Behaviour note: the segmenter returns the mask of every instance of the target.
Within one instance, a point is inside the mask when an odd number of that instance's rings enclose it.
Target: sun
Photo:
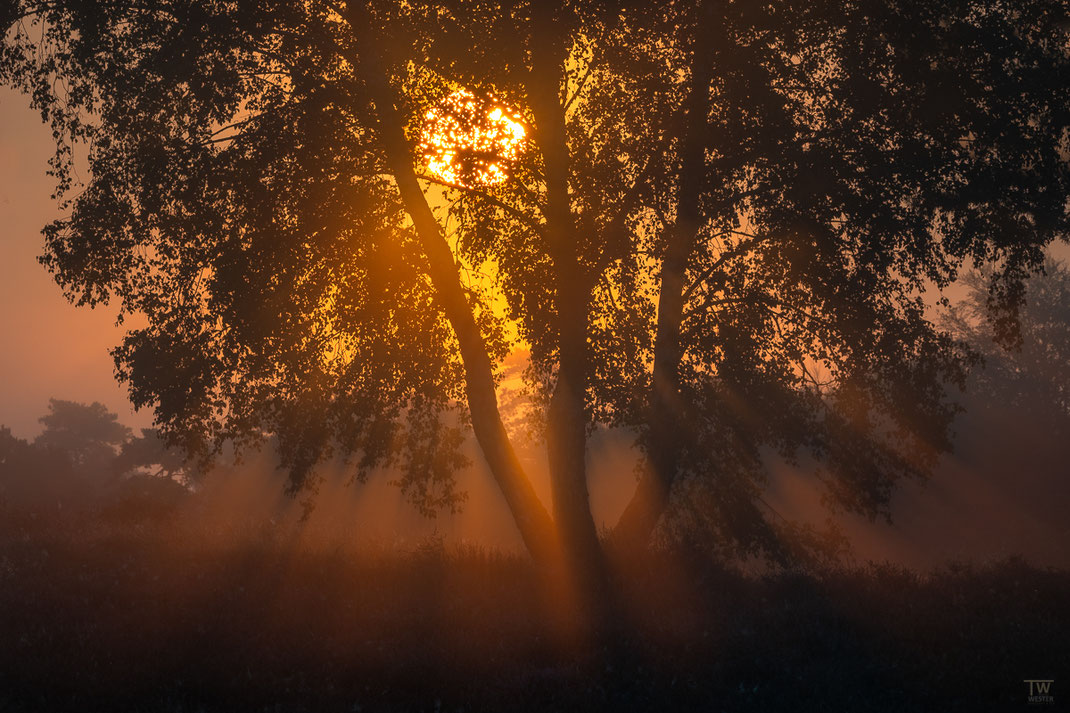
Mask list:
[[[460,89],[448,95],[426,112],[420,135],[420,149],[430,173],[445,182],[464,187],[494,185],[506,181],[520,159],[526,142],[527,130],[517,117],[499,103],[489,98],[478,97],[470,91]]]

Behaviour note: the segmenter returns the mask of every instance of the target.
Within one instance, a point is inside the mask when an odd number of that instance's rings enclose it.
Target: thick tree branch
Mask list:
[[[771,240],[771,236],[755,236],[737,231],[726,231],[722,234],[732,233],[737,235],[750,236],[750,240],[738,243],[730,249],[725,251],[693,281],[691,285],[684,291],[683,298],[685,304],[696,290],[729,260],[743,255],[758,247],[762,243]]]

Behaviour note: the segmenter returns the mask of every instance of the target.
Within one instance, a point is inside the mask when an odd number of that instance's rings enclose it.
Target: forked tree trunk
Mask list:
[[[545,162],[548,200],[546,231],[556,274],[556,299],[559,352],[558,379],[549,405],[547,441],[553,498],[553,521],[539,502],[514,453],[499,415],[490,358],[460,284],[454,257],[426,201],[415,174],[412,149],[404,135],[393,88],[389,85],[372,37],[362,34],[361,56],[354,59],[380,121],[380,130],[390,169],[427,256],[436,293],[460,343],[466,376],[466,391],[476,437],[532,556],[543,564],[564,563],[581,607],[591,616],[589,623],[596,629],[604,629],[608,609],[608,574],[590,508],[586,472],[587,315],[591,290],[579,264],[568,194],[568,158],[563,109],[558,93],[561,85],[562,59],[554,52],[537,52],[530,90],[538,138]],[[359,34],[370,25],[361,4],[351,1],[350,23]]]

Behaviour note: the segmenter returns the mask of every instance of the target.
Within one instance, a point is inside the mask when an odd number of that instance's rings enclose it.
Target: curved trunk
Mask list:
[[[708,39],[698,40],[697,29],[700,25],[705,33],[712,29],[712,22],[696,23],[691,60],[691,87],[686,101],[687,117],[681,151],[681,162],[675,224],[670,228],[662,264],[651,393],[647,424],[649,466],[613,532],[615,544],[626,551],[647,546],[668,504],[671,489],[679,469],[680,437],[686,427],[682,414],[679,369],[683,354],[680,335],[683,316],[686,273],[701,222],[700,198],[702,181],[705,174],[705,147],[704,136],[707,125],[708,95],[712,69],[712,47]],[[701,14],[706,21],[712,18],[709,3]]]
[[[554,525],[523,470],[510,441],[499,412],[492,366],[484,341],[461,285],[454,256],[426,200],[415,173],[411,146],[404,134],[393,91],[373,52],[360,56],[357,63],[379,119],[381,135],[389,168],[393,175],[405,207],[414,225],[429,265],[430,276],[439,302],[457,337],[465,370],[466,394],[476,438],[493,475],[503,494],[527,548],[535,560],[542,564],[549,564],[557,560],[558,552]],[[353,28],[366,27],[358,11],[354,11]],[[373,47],[369,39],[362,47]]]
[[[667,506],[672,485],[677,474],[680,431],[687,425],[682,422],[679,386],[679,368],[681,357],[679,334],[683,311],[684,274],[686,267],[686,253],[694,234],[690,225],[677,223],[670,236],[662,271],[654,354],[653,381],[647,420],[647,438],[646,449],[649,465],[640,480],[613,533],[614,544],[626,552],[647,546]]]

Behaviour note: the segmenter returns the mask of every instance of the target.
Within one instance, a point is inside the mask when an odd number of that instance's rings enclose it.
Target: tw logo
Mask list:
[[[1032,679],[1028,679],[1023,681],[1029,685],[1029,694],[1026,702],[1033,704],[1053,704],[1054,700],[1051,694],[1051,688],[1053,683],[1053,679],[1044,680]]]

